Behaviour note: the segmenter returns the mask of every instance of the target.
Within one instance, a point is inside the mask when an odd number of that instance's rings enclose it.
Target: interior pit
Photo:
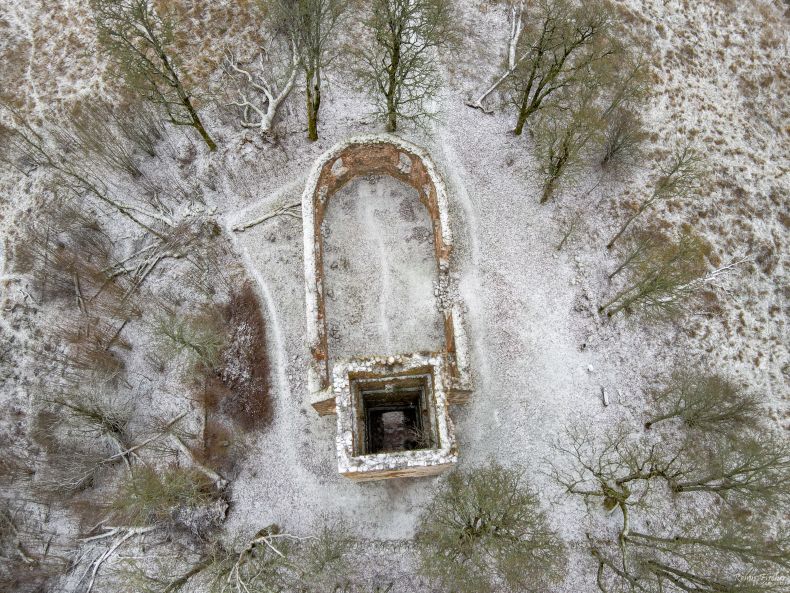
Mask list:
[[[432,390],[430,386],[430,374],[426,373],[404,377],[388,377],[370,381],[351,381],[352,391],[357,401],[357,436],[354,455],[363,455],[435,448],[438,441],[432,416]]]

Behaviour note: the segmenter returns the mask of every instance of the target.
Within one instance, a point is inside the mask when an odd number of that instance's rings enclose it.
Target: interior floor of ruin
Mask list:
[[[416,190],[393,178],[376,176],[354,179],[330,199],[322,229],[324,236],[324,274],[328,339],[330,365],[337,359],[355,356],[382,355],[441,349],[443,341],[442,317],[437,307],[434,291],[437,274],[429,212],[420,202]]]

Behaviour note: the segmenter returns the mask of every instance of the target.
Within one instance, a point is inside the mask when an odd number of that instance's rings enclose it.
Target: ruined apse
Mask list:
[[[358,176],[391,176],[415,189],[432,222],[433,246],[439,286],[448,286],[451,272],[453,243],[448,216],[448,196],[446,187],[429,156],[423,149],[394,136],[368,135],[353,138],[337,145],[321,156],[313,166],[302,199],[307,327],[306,338],[310,353],[307,384],[309,401],[318,414],[337,416],[336,453],[339,473],[354,480],[366,480],[433,475],[451,467],[458,459],[453,425],[448,412],[449,404],[465,404],[471,391],[469,352],[461,304],[456,300],[449,304],[437,298],[444,329],[443,346],[436,351],[377,353],[366,352],[364,343],[360,344],[358,356],[329,361],[325,300],[322,225],[329,200],[344,185]],[[399,422],[408,428],[409,437],[393,442],[381,438],[381,425],[384,420]]]

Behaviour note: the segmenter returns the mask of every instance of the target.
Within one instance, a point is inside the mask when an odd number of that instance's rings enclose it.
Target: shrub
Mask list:
[[[754,394],[746,393],[731,382],[718,375],[708,375],[685,369],[674,372],[665,388],[654,390],[652,394],[656,407],[656,412],[645,424],[646,429],[660,422],[678,419],[689,428],[699,429],[708,432],[725,432],[746,425],[755,424],[762,408]]]
[[[226,347],[222,353],[222,365],[219,370],[219,375],[224,385],[230,390],[227,397],[220,403],[220,410],[243,428],[249,430],[265,425],[271,420],[272,408],[270,399],[269,364],[264,321],[257,298],[250,283],[246,283],[233,295],[224,312],[229,335]]]
[[[417,538],[423,573],[457,593],[484,593],[496,591],[500,582],[523,591],[545,591],[548,584],[560,578],[565,556],[563,544],[549,527],[536,495],[523,484],[523,472],[495,465],[464,472],[458,471],[451,473],[421,518]]]
[[[358,588],[347,579],[344,561],[352,541],[340,527],[324,527],[318,536],[297,537],[281,531],[276,524],[262,529],[251,538],[228,543],[217,539],[206,541],[191,563],[174,565],[171,561],[147,558],[142,562],[130,562],[124,571],[121,591],[129,593],[143,591],[174,593],[178,591],[206,591],[210,593],[272,593],[276,592],[305,593],[376,592]]]
[[[214,366],[203,365],[199,368],[204,374],[199,396],[209,415],[219,414],[234,425],[246,431],[254,430],[268,424],[272,415],[272,407],[270,397],[269,364],[264,321],[257,298],[251,284],[247,282],[232,292],[228,304],[214,309],[213,317],[219,319],[226,339]]]
[[[196,470],[177,467],[169,467],[161,473],[147,466],[136,468],[131,477],[123,482],[108,506],[112,516],[119,524],[134,526],[165,524],[173,524],[179,515],[208,506],[219,498],[219,494],[214,488],[212,481],[202,473]]]
[[[194,315],[181,315],[173,311],[166,311],[158,316],[155,321],[154,331],[159,339],[165,355],[178,356],[183,354],[191,364],[203,366],[212,369],[216,368],[220,361],[220,354],[225,343],[226,338],[219,320],[212,312],[205,312]]]
[[[244,447],[243,439],[239,439],[235,427],[226,422],[212,418],[210,414],[206,414],[206,420],[203,431],[202,446],[196,451],[195,455],[199,462],[209,467],[214,468],[223,475],[228,476],[233,475],[236,469],[236,465]]]
[[[0,436],[0,481],[6,485],[10,485],[22,478],[29,478],[35,474],[35,470],[33,466],[33,460],[27,447],[23,444],[15,443],[10,435],[4,434]]]

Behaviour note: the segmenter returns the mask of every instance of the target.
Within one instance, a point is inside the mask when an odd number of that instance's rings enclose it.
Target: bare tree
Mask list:
[[[708,540],[691,536],[676,535],[665,538],[633,532],[628,539],[628,545],[631,550],[631,562],[625,569],[616,555],[607,550],[605,542],[591,541],[590,551],[598,566],[596,581],[599,590],[603,593],[618,591],[641,593],[693,592],[698,593],[779,593],[786,590],[788,571],[760,555],[746,555],[731,547],[740,545],[743,540],[717,539]],[[744,570],[732,570],[738,564],[747,566]],[[761,541],[760,546],[767,545]]]
[[[94,486],[100,474],[123,462],[129,476],[133,470],[133,461],[138,460],[141,452],[167,437],[173,438],[176,425],[185,417],[185,412],[168,421],[156,421],[151,434],[145,437],[129,434],[128,403],[115,404],[103,389],[90,396],[83,395],[84,401],[71,394],[54,396],[50,401],[51,407],[39,410],[35,432],[36,441],[46,446],[48,463],[44,465],[36,482],[45,492],[58,495],[70,495]],[[67,414],[63,422],[63,410]],[[55,422],[47,419],[55,417]]]
[[[551,96],[561,90],[569,92],[579,88],[581,80],[589,76],[590,71],[606,60],[611,59],[620,51],[608,37],[611,26],[611,16],[604,2],[584,2],[580,6],[571,0],[537,0],[534,13],[531,11],[516,49],[517,59],[513,72],[508,78],[513,100],[518,113],[514,134],[520,135],[527,120],[542,108]]]
[[[681,500],[672,501],[675,512],[667,530],[654,532],[651,522],[639,521],[635,514],[666,506],[664,482],[672,486],[705,466],[704,462],[698,467],[691,465],[684,457],[700,446],[646,439],[645,435],[635,435],[627,425],[620,425],[599,440],[587,431],[572,427],[563,441],[555,445],[566,461],[557,460],[553,475],[568,493],[602,501],[602,511],[618,510],[621,521],[616,538],[605,535],[609,520],[600,524],[601,533],[594,531],[587,534],[591,554],[598,565],[596,584],[602,593],[625,591],[644,593],[664,593],[669,591],[707,593],[739,592],[766,593],[778,592],[789,575],[790,559],[787,536],[778,517],[780,506],[752,507],[749,513],[734,505],[726,507],[717,516],[705,511],[697,512],[696,507]],[[777,474],[768,482],[773,497],[782,491]],[[602,513],[588,506],[591,518],[603,520]],[[678,496],[689,497],[692,490],[675,490]]]
[[[324,593],[328,591],[343,591],[350,581],[346,559],[353,541],[340,526],[324,526],[317,534],[300,537],[283,531],[278,525],[270,525],[256,533],[253,537],[235,542],[206,541],[189,555],[198,556],[184,566],[176,567],[169,563],[162,563],[158,566],[148,558],[141,562],[132,564],[123,571],[124,593],[136,593],[141,590],[159,593],[173,593],[184,590],[204,590],[216,593],[291,591],[302,593]]]
[[[492,111],[484,106],[484,101],[512,75],[515,70],[517,65],[520,60],[517,54],[519,42],[524,31],[524,22],[525,0],[508,0],[508,13],[509,29],[507,49],[507,63],[505,72],[499,76],[478,98],[473,101],[466,101],[468,106],[479,109],[486,113],[492,113]]]
[[[140,466],[125,480],[121,483],[116,494],[109,503],[108,523],[113,525],[144,526],[167,526],[179,524],[189,527],[198,534],[203,533],[216,526],[224,519],[224,511],[205,513],[203,509],[211,506],[220,498],[220,491],[214,488],[212,481],[199,470],[191,468],[185,469],[174,466],[160,472],[145,466]],[[200,514],[199,519],[194,516]]]
[[[649,51],[644,45],[645,41],[641,39],[636,40],[631,37],[622,23],[611,18],[611,27],[607,32],[611,46],[611,53],[601,60],[595,62],[591,70],[595,79],[604,81],[601,103],[603,107],[602,114],[604,118],[609,118],[616,110],[623,109],[639,112],[650,94],[650,63],[648,59]]]
[[[78,153],[82,157],[103,166],[109,171],[127,174],[139,180],[143,174],[139,165],[139,151],[150,157],[156,157],[156,144],[163,139],[165,130],[159,115],[149,103],[135,96],[124,97],[112,101],[104,98],[85,97],[68,109],[64,124],[50,127],[51,134],[66,151]]]
[[[605,125],[602,144],[601,168],[610,171],[620,168],[626,169],[635,165],[641,155],[643,143],[647,137],[640,114],[649,91],[647,63],[639,49],[627,46],[617,52],[617,59],[606,60],[598,67],[598,78],[606,82],[602,86],[602,98],[601,102],[604,106],[602,115]]]
[[[216,145],[205,128],[193,104],[193,95],[184,82],[185,76],[179,65],[178,55],[174,48],[174,34],[175,24],[169,14],[159,14],[151,0],[90,0],[99,34],[101,44],[117,64],[130,87],[137,90],[140,94],[163,108],[172,124],[193,127],[201,136],[211,151],[216,150]]]
[[[606,127],[604,132],[603,153],[601,160],[601,168],[608,169],[618,166],[629,166],[637,159],[640,153],[641,146],[647,135],[643,128],[641,118],[635,112],[625,108],[617,108],[606,119]]]
[[[619,562],[627,572],[630,560],[627,542],[631,527],[631,513],[633,508],[645,506],[656,481],[660,479],[671,479],[682,474],[682,469],[676,452],[668,451],[659,444],[633,434],[626,424],[618,424],[599,441],[587,430],[577,425],[569,427],[563,439],[555,443],[554,447],[561,457],[570,462],[570,466],[552,465],[554,479],[570,494],[581,496],[588,500],[599,500],[602,508],[609,512],[616,510],[621,514],[622,523],[617,542],[620,554]]]
[[[481,593],[493,591],[496,583],[500,579],[521,591],[545,591],[548,585],[559,578],[564,564],[564,547],[548,525],[537,497],[524,483],[523,473],[494,464],[467,472],[456,471],[450,474],[421,518],[417,539],[421,554],[423,571],[454,591]]]
[[[76,443],[59,441],[57,450],[47,455],[47,463],[39,472],[36,483],[36,489],[49,497],[53,496],[68,499],[81,492],[96,485],[100,473],[104,466],[104,460],[111,456],[110,452],[94,444]]]
[[[371,4],[371,14],[364,24],[371,38],[368,44],[359,54],[361,65],[359,72],[360,79],[375,99],[378,106],[379,113],[385,117],[387,132],[397,131],[399,120],[419,121],[432,115],[425,103],[437,94],[441,84],[441,75],[436,64],[436,52],[454,42],[456,35],[451,0],[374,0]]]
[[[790,443],[787,438],[768,433],[757,437],[746,434],[729,435],[715,440],[715,445],[708,448],[699,448],[692,454],[687,455],[689,469],[684,476],[670,480],[671,489],[676,493],[693,492],[707,492],[716,494],[723,498],[743,499],[753,505],[765,502],[782,505],[790,504],[790,491],[785,487],[790,481]]]
[[[208,368],[213,368],[219,364],[220,353],[227,338],[218,320],[209,314],[187,315],[178,314],[172,311],[167,311],[157,317],[153,328],[156,335],[160,338],[163,348],[171,355],[186,354],[191,363],[204,365]]]
[[[671,199],[686,199],[697,195],[701,187],[702,173],[701,167],[702,161],[699,155],[690,145],[686,144],[677,149],[673,154],[668,165],[661,170],[661,174],[656,182],[653,192],[639,204],[634,213],[629,216],[612,239],[607,245],[607,249],[611,249],[615,243],[638,217],[661,202]]]
[[[307,135],[309,140],[314,141],[318,139],[318,129],[324,74],[325,69],[330,65],[336,55],[338,45],[335,40],[338,26],[348,3],[341,0],[270,0],[275,9],[275,20],[287,33],[294,45],[299,57],[299,64],[304,74],[306,90],[306,108],[308,128]]]
[[[261,47],[258,57],[257,64],[253,72],[253,66],[242,64],[229,52],[226,60],[228,71],[241,79],[237,91],[239,99],[231,104],[239,107],[242,111],[241,125],[245,128],[258,129],[264,135],[271,133],[275,117],[280,107],[288,97],[293,89],[298,71],[299,59],[295,44],[291,43],[290,48],[291,57],[289,66],[287,70],[285,82],[280,89],[272,76],[266,77],[263,72],[273,69],[264,63],[264,58],[270,63],[271,59],[267,52]],[[252,95],[259,95],[258,100]]]
[[[674,372],[664,388],[653,390],[651,394],[657,408],[645,425],[648,429],[659,423],[677,419],[687,427],[708,432],[728,432],[755,424],[761,413],[761,407],[758,400],[753,394],[745,392],[730,381],[718,375],[709,375],[686,369],[682,369]]]
[[[710,593],[736,592],[743,593],[777,593],[784,590],[790,576],[790,540],[783,525],[775,526],[780,520],[771,516],[756,516],[740,508],[724,507],[718,514],[696,513],[685,509],[666,529],[653,533],[645,526],[630,528],[615,548],[608,540],[588,534],[591,552],[598,565],[596,581],[601,593],[622,590],[645,593],[685,592]]]
[[[649,243],[635,256],[630,256],[629,261],[623,269],[629,272],[626,284],[614,296],[599,307],[599,312],[605,312],[610,317],[620,312],[638,309],[655,318],[675,315],[688,306],[701,287],[697,280],[703,277],[706,268],[705,257],[707,247],[703,240],[689,231],[684,230],[676,241]]]
[[[98,101],[87,101],[71,110],[69,117],[72,129],[64,128],[59,128],[57,132],[60,142],[65,145],[71,145],[84,153],[86,157],[100,161],[112,170],[126,173],[134,177],[140,176],[141,172],[135,159],[134,146],[124,141],[121,130],[114,125],[114,116],[111,106]]]
[[[50,401],[63,413],[71,419],[76,431],[82,432],[84,437],[91,439],[100,439],[105,438],[110,441],[128,464],[128,460],[123,453],[129,448],[130,438],[128,431],[128,426],[133,413],[133,406],[130,400],[117,397],[110,392],[107,385],[93,385],[75,392],[70,392],[54,395]]]
[[[156,145],[165,137],[165,127],[162,123],[157,110],[149,102],[140,100],[136,95],[125,99],[119,104],[108,104],[105,108],[115,127],[121,131],[124,138],[151,158],[156,156]]]
[[[161,204],[151,207],[135,204],[118,197],[110,191],[103,172],[94,170],[84,159],[76,158],[74,153],[57,141],[59,135],[50,133],[34,125],[12,106],[0,103],[0,107],[8,114],[11,125],[7,126],[0,124],[0,138],[4,138],[2,149],[8,152],[10,159],[27,162],[32,167],[46,167],[54,172],[58,183],[63,189],[79,195],[87,191],[100,202],[116,210],[142,228],[155,235],[161,237],[161,232],[154,227],[159,225],[172,226],[174,223],[166,213]]]
[[[602,121],[593,103],[593,92],[582,91],[578,96],[574,97],[560,110],[551,112],[540,118],[533,131],[540,165],[544,180],[540,203],[544,203],[553,197],[559,184],[562,180],[571,176],[579,170],[585,161],[585,149],[600,136]]]
[[[649,227],[643,230],[639,229],[631,234],[627,243],[621,254],[622,260],[618,265],[607,277],[610,281],[616,276],[626,270],[644,258],[649,257],[648,254],[659,248],[669,240],[665,234],[655,227]]]
[[[709,520],[685,522],[675,526],[670,533],[650,534],[635,530],[630,533],[632,543],[636,546],[655,550],[667,555],[672,561],[680,563],[696,556],[701,560],[709,562],[712,556],[721,564],[742,563],[759,567],[765,570],[790,569],[790,537],[785,527],[779,526],[777,530],[759,518],[751,517],[745,521],[742,509],[725,506]],[[661,570],[666,570],[666,566],[657,567]]]

